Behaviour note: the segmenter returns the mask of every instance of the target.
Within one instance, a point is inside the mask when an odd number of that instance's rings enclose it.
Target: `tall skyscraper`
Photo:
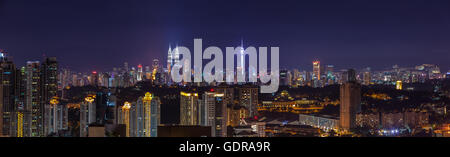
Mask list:
[[[25,136],[30,137],[38,137],[43,135],[43,111],[44,109],[40,102],[40,83],[41,79],[40,78],[40,74],[39,61],[28,61],[26,67],[25,80],[26,78],[26,89],[25,94],[26,92],[25,103],[25,121],[26,126],[24,126],[24,132]]]
[[[7,53],[3,50],[0,49],[0,106],[0,136],[10,136],[11,134],[10,130],[14,124],[13,120],[15,119],[15,106],[16,101],[15,96],[17,92],[15,87],[16,83],[16,71],[14,63],[8,59]]]
[[[168,55],[167,60],[167,68],[169,75],[171,72],[171,70],[174,63],[173,62],[173,54],[171,46],[169,45]]]
[[[321,79],[320,66],[320,61],[313,61],[313,80],[319,80]]]
[[[340,90],[340,127],[343,129],[348,131],[356,127],[356,115],[361,109],[361,88],[360,84],[356,82],[355,76],[355,71],[351,69],[347,72],[349,80],[341,85]]]
[[[52,105],[50,101],[56,97],[57,97],[58,85],[58,64],[55,57],[49,57],[51,58],[46,58],[44,62],[41,64],[41,68],[40,95],[40,104],[44,109],[43,113],[44,123],[43,122],[44,128],[44,132],[43,136],[45,136],[53,132],[56,132],[54,124],[51,118],[55,118],[57,117],[52,117],[52,109],[50,108],[56,109],[56,104]]]
[[[148,137],[157,137],[157,130],[159,124],[160,126],[161,112],[161,102],[159,98],[160,97],[153,96],[153,99],[151,100],[150,111],[151,116],[150,117],[150,136]]]
[[[227,133],[227,106],[224,102],[224,96],[226,96],[222,93],[215,92],[211,91],[212,92],[206,92],[203,94],[199,104],[199,124],[203,126],[211,126],[211,131],[212,137],[226,137]]]
[[[398,80],[397,82],[396,80],[396,89],[398,90],[402,90],[402,81]]]
[[[55,96],[49,101],[49,105],[46,105],[46,109],[45,118],[44,116],[45,122],[44,120],[45,127],[44,127],[46,135],[48,135],[52,133],[57,133],[58,130],[60,130],[64,129],[65,123],[65,116],[67,116],[67,112],[66,114],[65,111],[64,106],[59,104],[59,98]]]
[[[171,80],[171,70],[174,65],[178,63],[179,63],[179,53],[177,45],[173,50],[169,44],[168,56],[167,63],[167,71],[168,77],[167,81],[170,85],[172,81]]]
[[[205,92],[202,96],[202,98],[197,101],[199,101],[198,116],[198,124],[202,126],[211,126],[214,124],[215,114],[215,101],[214,92]],[[211,127],[212,129],[214,128],[212,127]]]
[[[139,137],[156,137],[157,133],[157,127],[160,123],[160,103],[161,105],[159,98],[155,96],[148,92],[147,92],[144,97],[139,97],[138,100],[136,104],[136,136]]]
[[[136,77],[137,81],[142,81],[143,77],[143,67],[140,63],[138,66],[137,75],[137,79]]]
[[[210,125],[213,126],[211,127],[215,129],[213,133],[212,132],[213,137],[226,137],[227,135],[227,103],[226,105],[223,101],[224,95],[223,93],[216,93],[214,94],[215,106],[215,120],[214,125]]]
[[[145,80],[148,80],[152,79],[152,69],[151,71],[150,66],[145,66]]]
[[[126,137],[130,137],[130,112],[131,104],[129,102],[125,102],[123,106],[120,108],[120,112],[119,117],[120,117],[119,124],[125,124],[126,128]]]
[[[91,85],[97,87],[99,84],[99,76],[97,72],[98,71],[94,71],[91,73],[91,77],[89,78],[91,78],[90,83]]]
[[[198,125],[198,93],[191,93],[181,92],[180,95],[180,125]]]
[[[371,81],[371,76],[369,71],[365,71],[363,75],[363,80],[364,78],[363,84],[366,85],[370,85]]]

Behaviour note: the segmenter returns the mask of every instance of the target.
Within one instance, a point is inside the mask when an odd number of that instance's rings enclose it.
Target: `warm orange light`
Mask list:
[[[125,102],[122,108],[124,110],[129,110],[131,108],[131,104],[129,102]]]

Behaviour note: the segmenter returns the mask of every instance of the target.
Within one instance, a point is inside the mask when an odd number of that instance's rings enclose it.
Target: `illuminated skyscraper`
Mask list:
[[[158,59],[154,59],[153,61],[152,68],[152,80],[155,81],[157,76],[157,74],[159,71],[159,61]]]
[[[137,76],[136,80],[138,81],[142,81],[143,77],[143,67],[140,63],[138,66],[137,75],[135,76]]]
[[[156,137],[157,133],[157,127],[160,123],[160,102],[159,98],[155,96],[148,92],[147,92],[144,97],[140,97],[136,103],[136,136],[139,137]]]
[[[336,80],[335,78],[334,71],[334,65],[327,65],[326,68],[325,73],[326,71],[326,74],[327,84],[330,85],[334,84]]]
[[[167,61],[167,68],[169,75],[170,73],[170,72],[174,63],[173,62],[173,55],[172,50],[170,44],[169,47]]]
[[[198,112],[199,118],[199,124],[203,126],[211,126],[211,133],[212,137],[226,137],[227,133],[227,106],[224,102],[224,95],[225,94],[212,91],[210,92],[205,92],[202,97],[202,98],[199,103],[199,114]]]
[[[171,80],[171,70],[174,65],[179,62],[179,53],[177,45],[173,50],[169,44],[168,56],[167,59],[167,72],[169,77],[168,81],[170,84]]]
[[[319,80],[321,79],[320,66],[320,61],[314,61],[313,64],[313,80]]]
[[[396,89],[398,90],[402,90],[402,81],[398,80],[400,81],[396,81]]]
[[[360,84],[356,82],[355,78],[355,74],[354,70],[350,69],[348,72],[348,76],[349,80],[341,85],[340,90],[340,127],[345,130],[349,130],[356,127],[356,115],[361,109],[361,88]]]
[[[198,93],[191,93],[181,92],[180,95],[180,125],[198,125]]]

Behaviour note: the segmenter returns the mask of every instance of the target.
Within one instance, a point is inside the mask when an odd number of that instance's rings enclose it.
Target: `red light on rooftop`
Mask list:
[[[138,68],[142,68],[142,65],[140,64],[139,63]]]
[[[97,72],[95,71],[92,72],[93,74],[97,74]]]
[[[210,92],[214,92],[214,89],[212,88],[211,87]]]

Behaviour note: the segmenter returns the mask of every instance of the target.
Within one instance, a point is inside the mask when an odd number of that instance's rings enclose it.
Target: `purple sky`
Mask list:
[[[419,1],[409,0],[345,1],[335,2],[335,0],[293,1],[218,1],[214,3],[206,1],[180,1],[165,0],[161,1],[135,0],[130,1],[108,0],[0,0],[0,48],[6,49],[18,65],[22,65],[28,60],[40,60],[43,55],[57,57],[63,67],[68,67],[77,71],[106,70],[121,66],[126,61],[133,65],[141,64],[149,65],[155,57],[165,62],[169,44],[192,47],[194,38],[202,38],[204,46],[220,46],[223,50],[227,46],[238,46],[243,38],[245,46],[280,46],[280,63],[282,67],[312,69],[311,61],[318,59],[324,64],[333,64],[338,69],[371,67],[375,69],[388,68],[395,64],[402,66],[410,66],[426,63],[438,64],[444,73],[450,66],[450,2],[446,0],[427,0]]]

